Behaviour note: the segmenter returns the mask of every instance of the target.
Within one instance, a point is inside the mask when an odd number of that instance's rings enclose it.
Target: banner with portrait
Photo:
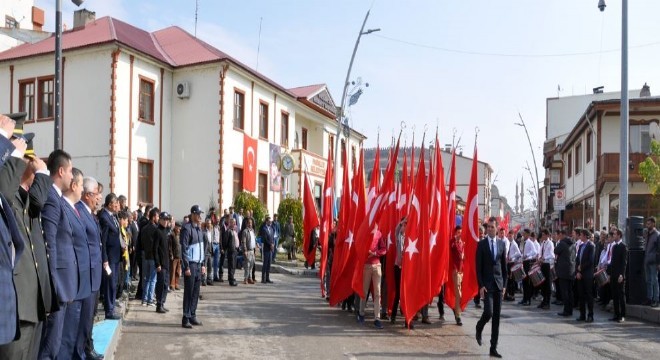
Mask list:
[[[270,144],[270,163],[269,167],[270,187],[270,191],[276,192],[280,192],[282,187],[282,177],[280,171],[280,146],[274,144]]]

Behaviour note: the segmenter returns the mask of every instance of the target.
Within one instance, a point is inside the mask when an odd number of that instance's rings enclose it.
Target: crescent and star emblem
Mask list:
[[[250,145],[247,149],[248,170],[251,172],[253,169],[254,162],[255,158],[255,152],[253,147],[251,146]],[[250,158],[250,154],[252,155]]]

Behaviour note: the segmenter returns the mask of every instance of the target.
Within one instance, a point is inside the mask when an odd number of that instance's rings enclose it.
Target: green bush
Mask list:
[[[255,230],[258,234],[258,231],[265,218],[266,214],[268,214],[266,206],[261,203],[257,197],[248,192],[243,191],[236,195],[234,199],[233,205],[235,209],[244,208],[244,215],[247,210],[252,211],[255,222]]]
[[[284,224],[288,222],[289,216],[293,216],[294,227],[296,234],[296,246],[298,249],[302,249],[303,237],[303,224],[302,203],[299,199],[288,198],[281,201],[278,208],[278,216],[280,223],[281,230],[284,228]]]

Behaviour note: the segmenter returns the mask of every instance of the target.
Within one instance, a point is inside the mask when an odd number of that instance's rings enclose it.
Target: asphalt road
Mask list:
[[[434,320],[432,325],[418,324],[413,332],[403,328],[401,319],[394,325],[384,321],[385,329],[379,330],[371,326],[373,318],[367,309],[367,326],[358,325],[351,314],[338,308],[332,308],[320,297],[318,279],[278,274],[272,274],[275,284],[240,285],[236,287],[229,287],[226,282],[221,285],[202,287],[204,299],[200,302],[197,313],[203,325],[190,330],[181,328],[182,291],[170,293],[167,305],[171,312],[163,315],[155,313],[155,307],[141,307],[139,302],[131,301],[115,355],[116,359],[395,359],[443,358],[460,359],[487,358],[490,335],[490,324],[484,331],[484,345],[480,348],[474,339],[476,321],[482,312],[471,304],[463,317],[464,327],[455,326],[450,311],[446,308],[448,322],[440,324],[435,306],[429,311]],[[556,306],[547,311],[505,303],[500,329],[499,352],[507,359],[656,359],[660,353],[660,326],[630,320],[623,324],[615,324],[607,321],[611,314],[597,311],[594,324],[577,323],[574,319],[559,318],[555,313],[561,310]]]

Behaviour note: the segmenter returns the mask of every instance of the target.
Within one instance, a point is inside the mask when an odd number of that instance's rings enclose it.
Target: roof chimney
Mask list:
[[[640,98],[643,97],[649,97],[651,96],[650,87],[649,87],[646,82],[640,91]]]
[[[76,29],[83,27],[84,27],[88,24],[93,22],[96,20],[96,16],[95,12],[90,11],[86,9],[82,9],[74,12],[74,24],[73,28]]]

